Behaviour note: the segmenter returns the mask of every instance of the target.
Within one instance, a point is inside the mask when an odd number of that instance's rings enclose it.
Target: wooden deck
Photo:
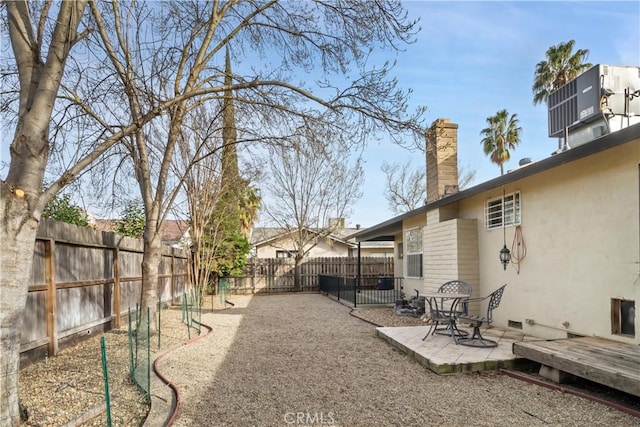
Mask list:
[[[537,341],[515,342],[513,346],[513,354],[535,361],[552,368],[640,397],[640,346],[622,343],[602,338],[592,337],[581,337],[579,338],[562,339],[547,341]]]

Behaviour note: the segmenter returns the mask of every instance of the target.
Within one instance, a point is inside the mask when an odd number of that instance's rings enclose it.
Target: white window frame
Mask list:
[[[404,250],[404,257],[406,260],[406,264],[405,269],[407,277],[416,278],[423,278],[423,257],[422,230],[421,226],[405,230],[405,238],[403,242]],[[420,271],[413,271],[415,267]]]
[[[496,198],[490,199],[485,202],[485,228],[488,230],[506,227],[507,226],[520,225],[521,221],[522,202],[520,192],[516,191]]]
[[[276,255],[275,257],[279,259],[285,259],[294,257],[297,255],[298,251],[278,250],[276,250]]]

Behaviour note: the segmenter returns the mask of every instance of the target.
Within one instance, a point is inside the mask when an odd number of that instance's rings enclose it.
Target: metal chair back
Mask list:
[[[466,294],[471,297],[472,289],[470,284],[461,280],[453,280],[445,283],[439,287],[438,292],[443,293],[455,293]],[[464,314],[468,313],[468,304],[465,302],[460,303],[456,310],[458,314]]]
[[[486,318],[488,323],[492,323],[492,314],[493,310],[499,306],[504,290],[507,285],[506,284],[496,290],[491,294],[490,293],[489,299]]]
[[[471,295],[472,291],[471,285],[463,281],[459,280],[453,280],[443,284],[439,287],[438,292],[445,293],[461,293]]]

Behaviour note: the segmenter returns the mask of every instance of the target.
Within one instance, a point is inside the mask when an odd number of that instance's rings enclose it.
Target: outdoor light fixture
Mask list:
[[[499,257],[505,271],[506,271],[507,266],[510,262],[511,258],[510,250],[506,247],[506,229],[505,220],[504,207],[506,195],[506,191],[503,187],[502,211],[502,217],[503,239],[503,247],[500,251]]]
[[[499,257],[505,271],[511,259],[511,256],[510,251],[506,246],[506,242],[503,247],[500,251]]]

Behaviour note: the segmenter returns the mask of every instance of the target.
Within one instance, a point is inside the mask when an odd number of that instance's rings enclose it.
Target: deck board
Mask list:
[[[640,346],[622,343],[598,337],[581,337],[576,338],[542,341],[515,342],[513,346],[513,353],[517,355],[557,369],[640,397]]]

